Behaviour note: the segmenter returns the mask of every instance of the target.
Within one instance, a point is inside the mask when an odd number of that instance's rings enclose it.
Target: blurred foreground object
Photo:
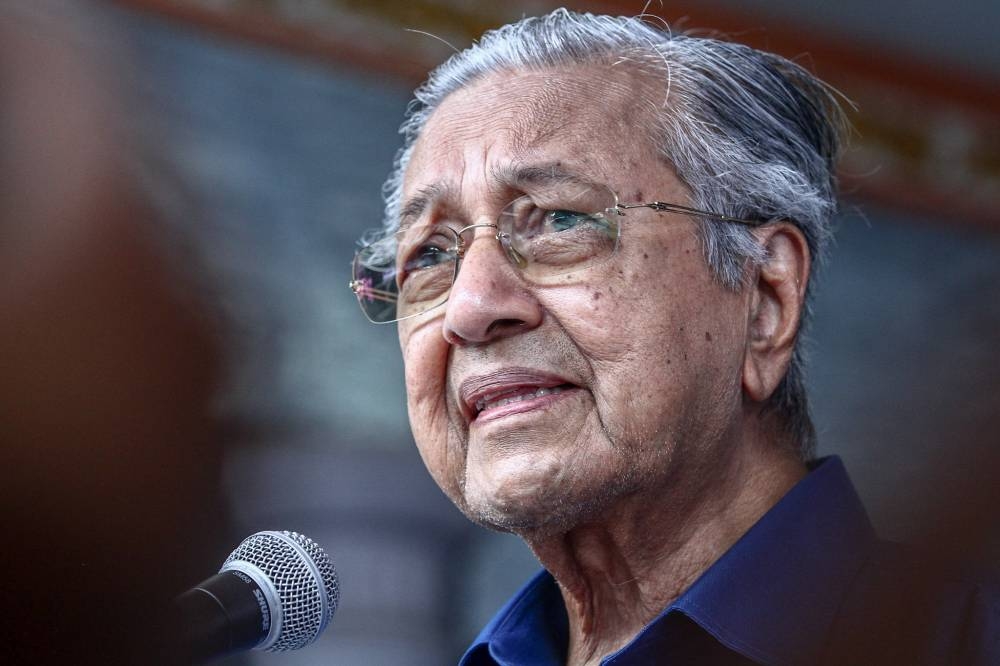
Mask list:
[[[131,169],[138,156],[114,109],[121,98],[108,83],[114,78],[92,46],[115,39],[98,26],[86,3],[21,2],[0,9],[0,79],[6,102],[0,113],[0,433],[4,535],[2,656],[5,663],[157,663],[151,640],[158,611],[193,577],[189,570],[196,549],[181,534],[212,535],[222,522],[216,487],[221,455],[208,411],[218,371],[217,342],[202,305],[180,292],[192,286],[176,272],[158,237],[158,216]]]

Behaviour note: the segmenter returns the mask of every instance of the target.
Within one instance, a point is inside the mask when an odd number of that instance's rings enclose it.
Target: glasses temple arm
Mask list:
[[[743,219],[693,208],[676,204],[654,201],[654,202],[639,204],[627,204],[619,203],[614,208],[621,212],[628,209],[647,208],[661,212],[674,212],[704,217],[721,221],[746,225],[749,226],[759,226],[765,222],[757,221]]]

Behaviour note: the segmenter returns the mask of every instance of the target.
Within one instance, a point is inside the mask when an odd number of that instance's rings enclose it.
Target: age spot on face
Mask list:
[[[705,340],[709,342],[713,341],[712,340],[712,337],[710,333],[711,332],[706,331],[705,334]]]

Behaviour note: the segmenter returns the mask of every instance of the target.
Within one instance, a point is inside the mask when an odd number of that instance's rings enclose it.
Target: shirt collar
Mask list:
[[[490,662],[483,660],[487,653],[499,664],[515,664],[527,666],[548,666],[565,663],[566,646],[568,635],[568,621],[561,593],[553,577],[543,569],[537,574],[501,608],[479,634],[460,662],[460,666],[471,666]]]
[[[871,524],[839,458],[824,458],[683,594],[628,645],[605,661],[609,664],[628,664],[630,654],[647,653],[660,640],[670,613],[682,612],[726,647],[757,661],[772,664],[816,663],[846,588],[863,564],[876,540]],[[557,586],[550,575],[542,571],[508,602],[480,634],[461,662],[469,665],[479,663],[472,658],[486,649],[499,663],[556,664],[564,662],[567,625],[566,612]]]
[[[824,458],[683,594],[632,642],[632,646],[654,633],[656,625],[670,612],[682,612],[729,648],[761,663],[776,664],[817,663],[826,638],[842,600],[842,595],[865,562],[875,541],[875,534],[861,502],[839,458]]]

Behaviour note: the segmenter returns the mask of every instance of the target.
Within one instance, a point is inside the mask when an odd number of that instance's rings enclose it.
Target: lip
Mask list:
[[[538,408],[560,398],[566,391],[534,397],[485,410],[481,413],[477,405],[482,401],[493,401],[501,399],[506,395],[515,395],[523,392],[564,386],[575,389],[577,385],[560,375],[534,369],[517,367],[509,367],[492,372],[468,377],[459,384],[459,403],[466,420],[470,423],[480,420],[487,420]]]

